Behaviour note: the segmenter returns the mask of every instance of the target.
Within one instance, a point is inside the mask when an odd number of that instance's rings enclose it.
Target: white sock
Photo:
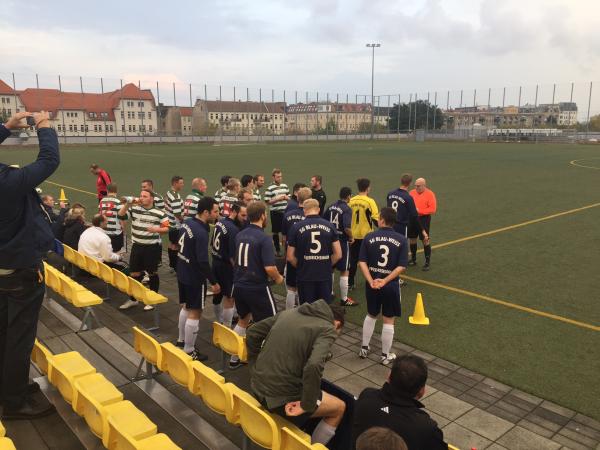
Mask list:
[[[339,284],[340,288],[340,297],[342,300],[346,300],[348,296],[348,292],[349,284],[348,282],[349,278],[348,276],[340,276],[340,280]]]
[[[223,310],[222,303],[218,303],[220,304],[213,304],[213,309],[215,318],[214,320],[219,323],[223,323]]]
[[[185,308],[181,308],[179,316],[178,331],[179,329],[178,342],[183,342],[185,338],[185,326],[187,318],[187,312]]]
[[[381,336],[382,346],[382,354],[389,354],[392,346],[394,334],[394,325],[390,324],[383,324]]]
[[[376,322],[376,319],[366,315],[363,323],[362,336],[362,346],[365,347],[369,346],[370,341],[373,334]]]
[[[322,419],[316,427],[313,432],[311,438],[312,444],[320,443],[326,445],[334,436],[336,432],[336,428],[328,424]]]
[[[335,272],[333,272],[332,275],[332,288],[331,292],[332,298],[334,297],[335,293],[334,294],[335,277]]]
[[[224,308],[222,314],[223,321],[223,325],[229,328],[231,328],[234,311],[234,308]]]
[[[247,336],[246,335],[246,329],[238,325],[240,324],[236,324],[236,325],[234,328],[234,332],[243,337]],[[240,359],[236,356],[231,356],[231,358],[230,360],[234,362],[238,361]]]
[[[296,303],[296,292],[291,290],[288,290],[286,296],[286,310],[292,309],[295,307]]]
[[[186,320],[185,327],[184,352],[190,353],[194,350],[195,346],[196,332],[197,334],[199,323],[199,319],[188,319]]]

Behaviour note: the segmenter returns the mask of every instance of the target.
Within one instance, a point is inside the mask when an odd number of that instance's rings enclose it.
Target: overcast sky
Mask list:
[[[376,50],[375,94],[391,94],[465,89],[465,96],[472,103],[473,87],[478,89],[478,103],[487,103],[487,88],[514,87],[510,91],[514,97],[519,85],[528,86],[523,97],[531,98],[534,84],[564,83],[558,89],[559,100],[568,100],[571,81],[579,82],[574,96],[581,98],[591,80],[600,81],[600,1],[596,0],[361,0],[202,0],[182,0],[167,2],[108,0],[92,3],[77,0],[43,1],[3,0],[0,12],[0,78],[6,79],[12,71],[17,73],[17,88],[33,83],[22,74],[42,74],[42,84],[55,84],[55,74],[90,77],[101,76],[111,80],[158,80],[166,86],[169,82],[194,83],[194,97],[202,84],[259,88],[271,88],[337,94],[365,94],[370,92],[370,50],[365,47],[366,42],[380,42],[382,47]],[[540,97],[551,95],[550,88],[544,87]]]

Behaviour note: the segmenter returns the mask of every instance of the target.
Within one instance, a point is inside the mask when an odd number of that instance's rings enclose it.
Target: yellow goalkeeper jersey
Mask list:
[[[377,221],[379,218],[379,212],[376,202],[370,197],[360,194],[351,198],[349,205],[352,210],[352,222],[351,226],[353,237],[356,239],[363,239],[366,235],[374,230],[373,221]]]

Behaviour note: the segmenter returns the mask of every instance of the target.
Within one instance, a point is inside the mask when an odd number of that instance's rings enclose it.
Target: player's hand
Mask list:
[[[17,129],[24,129],[29,127],[24,119],[27,117],[33,116],[33,113],[23,111],[16,114],[9,118],[5,124],[4,124],[6,128],[10,130]]]
[[[219,294],[221,292],[221,288],[219,284],[217,283],[213,284],[215,285],[211,285],[211,289],[214,295],[215,294]]]
[[[41,111],[39,112],[33,113],[33,115],[37,129],[44,128],[49,128],[50,126],[49,120],[50,118],[49,113],[46,111]]]
[[[299,401],[293,401],[295,402],[290,402],[285,405],[285,409],[286,415],[292,417],[299,416],[305,413],[305,412],[301,406],[301,402]]]
[[[374,280],[375,289],[380,289],[384,286],[386,285],[385,280],[381,279],[378,279]]]
[[[370,287],[373,289],[379,289],[379,287],[377,281],[379,280],[371,280],[369,283]]]

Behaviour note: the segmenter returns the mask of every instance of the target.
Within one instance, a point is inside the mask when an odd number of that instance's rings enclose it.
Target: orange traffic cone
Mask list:
[[[416,325],[429,325],[429,318],[426,317],[423,302],[421,293],[418,293],[416,299],[415,307],[413,315],[409,317],[409,323]]]
[[[68,202],[68,199],[67,199],[63,188],[61,188],[60,191],[59,202]]]

